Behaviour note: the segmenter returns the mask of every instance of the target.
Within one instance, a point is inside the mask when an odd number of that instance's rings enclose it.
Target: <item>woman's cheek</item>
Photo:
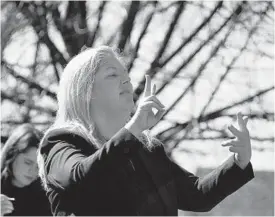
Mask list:
[[[112,97],[113,98],[115,97],[116,99],[119,95],[120,89],[120,85],[119,80],[117,77],[116,79],[108,80],[110,81],[105,84],[107,85],[104,85],[105,95],[108,98]]]
[[[22,171],[24,168],[22,165],[18,164],[17,158],[13,163],[12,168],[12,172],[15,179],[20,180],[20,179],[22,172]]]

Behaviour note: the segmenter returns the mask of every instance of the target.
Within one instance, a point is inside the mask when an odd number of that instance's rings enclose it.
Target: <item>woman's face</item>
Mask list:
[[[110,54],[104,61],[99,68],[98,72],[96,74],[94,83],[94,87],[93,91],[98,105],[103,109],[109,108],[112,110],[116,109],[120,111],[123,110],[131,111],[134,107],[133,94],[133,88],[130,79],[129,75],[126,69],[121,63],[114,55]]]
[[[28,149],[27,150],[27,151],[23,153],[18,154],[18,155],[15,159],[12,165],[13,180],[12,181],[13,184],[18,187],[22,187],[26,186],[30,184],[35,180],[37,179],[38,175],[37,154],[37,148],[33,147]]]

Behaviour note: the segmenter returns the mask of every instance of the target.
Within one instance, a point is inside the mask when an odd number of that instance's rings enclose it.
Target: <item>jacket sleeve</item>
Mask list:
[[[214,170],[208,174],[203,177],[198,177],[177,165],[176,163],[172,162],[172,170],[176,184],[177,195],[178,201],[178,209],[189,211],[200,212],[205,212],[209,211],[225,198],[240,188],[249,181],[254,178],[254,174],[251,162],[250,162],[245,169],[241,169],[234,161],[234,154],[224,162],[224,163]]]
[[[123,128],[115,134],[112,138],[99,149],[92,154],[88,155],[78,148],[77,144],[73,144],[60,142],[53,146],[46,158],[45,168],[46,170],[46,177],[49,183],[59,188],[63,189],[73,184],[81,185],[84,181],[92,177],[96,179],[95,177],[99,177],[110,171],[110,169],[118,167],[125,162],[125,160],[136,152],[136,151],[142,144],[137,138],[126,129]]]

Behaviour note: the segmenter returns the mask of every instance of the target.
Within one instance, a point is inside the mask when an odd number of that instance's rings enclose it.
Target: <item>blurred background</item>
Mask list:
[[[54,120],[57,104],[55,93],[64,68],[71,58],[85,48],[106,45],[114,47],[121,53],[128,68],[135,92],[135,99],[137,103],[143,91],[145,80],[144,74],[149,74],[157,87],[157,95],[167,108],[167,112],[163,118],[152,130],[152,134],[162,140],[167,147],[171,156],[183,167],[200,176],[207,173],[219,165],[233,153],[219,144],[232,137],[226,126],[232,123],[236,124],[236,115],[238,111],[250,117],[248,124],[253,148],[252,164],[255,171],[255,178],[237,192],[227,198],[210,212],[200,213],[179,211],[179,215],[256,215],[261,216],[274,215],[274,45],[274,1],[268,1],[149,1],[11,1],[1,1],[1,141],[2,147],[15,127],[23,123],[31,123],[41,130],[47,129]]]

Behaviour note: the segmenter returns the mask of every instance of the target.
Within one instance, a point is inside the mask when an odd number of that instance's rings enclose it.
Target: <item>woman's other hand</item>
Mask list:
[[[235,162],[243,169],[247,166],[251,159],[252,154],[250,138],[249,132],[247,128],[248,117],[243,118],[240,112],[237,115],[237,119],[239,127],[240,130],[237,129],[231,124],[228,128],[230,131],[236,138],[232,140],[229,140],[223,143],[222,146],[229,146],[229,151],[233,152],[235,155]]]
[[[156,87],[154,84],[152,89],[151,84],[151,79],[149,75],[146,75],[146,81],[144,94],[138,105],[136,112],[130,121],[126,124],[125,128],[132,132],[135,136],[139,137],[141,133],[145,130],[149,129],[155,125],[162,117],[165,112],[165,108],[163,104],[159,101],[155,95]],[[152,112],[154,107],[157,111],[156,113]]]
[[[10,198],[3,194],[1,194],[1,216],[8,214],[12,212],[13,212],[14,208],[12,202],[10,201],[14,201],[14,198]]]

